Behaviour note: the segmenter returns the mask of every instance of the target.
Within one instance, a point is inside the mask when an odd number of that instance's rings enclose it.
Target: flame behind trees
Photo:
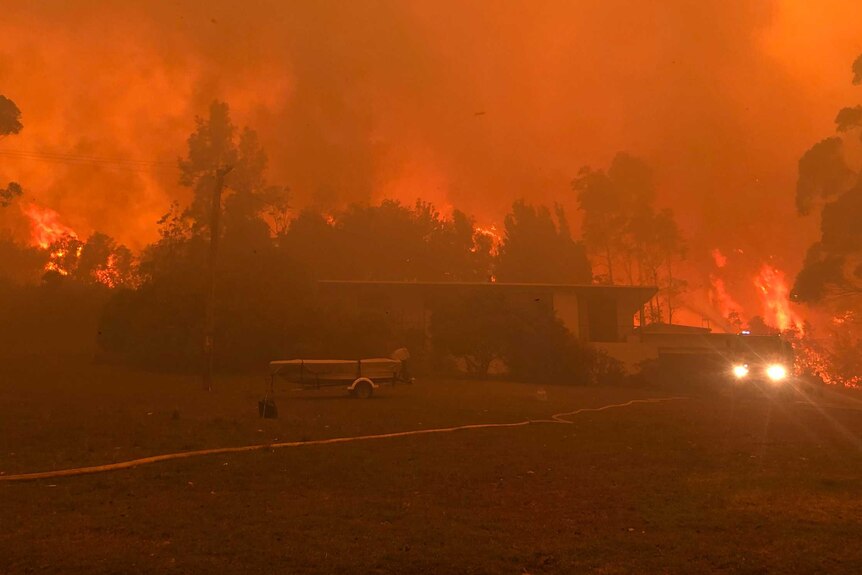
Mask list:
[[[335,335],[321,332],[322,313],[335,325],[377,325],[377,318],[342,316],[341,310],[326,308],[314,299],[312,279],[424,280],[429,281],[487,281],[492,263],[491,240],[476,231],[474,220],[457,209],[446,219],[429,203],[418,201],[412,206],[388,199],[377,204],[355,203],[336,210],[323,211],[310,207],[292,214],[287,187],[272,188],[266,181],[266,156],[252,129],[235,130],[228,106],[215,101],[206,116],[198,119],[188,142],[188,155],[180,162],[181,182],[194,190],[189,207],[176,203],[160,221],[160,239],[141,252],[140,285],[130,292],[117,292],[103,316],[100,342],[107,352],[130,361],[170,368],[199,369],[203,362],[201,336],[209,331],[203,295],[208,292],[204,280],[210,236],[214,175],[220,167],[234,166],[226,176],[220,250],[217,265],[218,296],[214,308],[213,342],[217,366],[253,366],[275,355],[318,353],[337,343],[326,339]]]
[[[31,233],[31,243],[48,254],[44,269],[46,273],[67,277],[83,283],[100,284],[109,287],[131,286],[135,283],[134,259],[130,250],[104,234],[96,232],[89,236],[86,241],[80,240],[75,230],[62,222],[60,216],[56,211],[30,203],[23,211],[30,221]]]
[[[286,232],[277,238],[279,250],[287,260],[296,262],[320,279],[416,280],[421,281],[487,281],[493,270],[492,240],[476,228],[474,220],[462,211],[454,209],[450,218],[444,218],[430,203],[418,201],[411,207],[394,200],[385,200],[376,205],[352,204],[341,210],[325,214],[310,208],[301,211],[291,222]]]

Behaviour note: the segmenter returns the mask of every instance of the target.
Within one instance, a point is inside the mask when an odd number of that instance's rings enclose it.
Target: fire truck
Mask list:
[[[765,384],[771,387],[778,388],[788,386],[792,379],[794,366],[794,355],[791,343],[778,335],[753,335],[744,331],[731,339],[727,357],[729,361],[729,375],[732,380],[741,384],[746,383],[761,385]]]

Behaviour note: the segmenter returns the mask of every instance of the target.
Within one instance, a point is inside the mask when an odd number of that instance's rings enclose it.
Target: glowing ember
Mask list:
[[[832,323],[838,326],[843,325],[847,323],[851,323],[855,321],[855,314],[853,310],[848,310],[836,315],[832,319]]]
[[[834,348],[834,338],[819,339],[806,336],[792,341],[795,355],[795,370],[797,375],[810,374],[820,379],[824,384],[859,388],[862,384],[862,376],[854,369],[841,369],[841,361]]]
[[[782,331],[790,330],[803,331],[803,322],[800,316],[790,307],[790,289],[784,272],[768,264],[764,264],[759,273],[754,279],[754,283],[758,291],[763,307],[763,317],[766,323],[777,328]]]
[[[487,227],[475,226],[475,230],[477,234],[487,237],[491,242],[491,253],[496,254],[503,240],[503,239],[498,231],[496,226],[493,224]]]
[[[107,259],[105,266],[93,271],[93,275],[96,280],[97,281],[105,286],[113,288],[120,284],[121,279],[119,270],[117,268],[117,259],[115,254],[110,254]]]
[[[717,268],[724,268],[727,263],[727,258],[717,247],[711,251],[711,255],[715,264]]]
[[[66,236],[65,238],[50,245],[48,249],[50,250],[49,259],[45,266],[45,271],[52,271],[64,276],[68,276],[75,265],[82,251],[83,245],[71,236]]]

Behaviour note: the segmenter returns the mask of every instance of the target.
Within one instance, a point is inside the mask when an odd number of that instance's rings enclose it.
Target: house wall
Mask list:
[[[630,335],[634,333],[634,316],[636,312],[632,310],[633,306],[631,301],[627,301],[624,297],[617,300],[617,331],[618,341],[623,342],[627,341]]]
[[[549,306],[569,331],[585,343],[598,344],[612,355],[629,363],[628,357],[638,359],[653,355],[652,348],[625,349],[632,337],[634,322],[633,315],[640,303],[637,295],[614,293],[576,291],[572,289],[558,289],[548,286],[513,286],[509,287],[471,286],[462,287],[434,285],[358,284],[321,284],[321,293],[329,300],[356,310],[375,310],[388,316],[396,330],[404,333],[423,334],[427,341],[431,310],[438,299],[452,296],[458,293],[468,294],[475,290],[492,290],[503,289],[507,299],[516,306]]]
[[[635,342],[628,342],[624,343],[620,342],[605,342],[592,344],[598,349],[605,352],[609,356],[621,362],[628,373],[634,373],[638,371],[642,362],[649,360],[654,360],[659,358],[659,349],[657,345]]]
[[[579,299],[575,293],[570,291],[566,292],[558,291],[553,294],[553,306],[558,318],[561,320],[568,330],[578,338],[582,338],[579,307]]]

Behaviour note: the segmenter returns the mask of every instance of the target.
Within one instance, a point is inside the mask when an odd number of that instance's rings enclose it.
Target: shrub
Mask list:
[[[531,300],[507,298],[500,291],[478,290],[470,294],[450,297],[437,302],[431,318],[431,333],[435,350],[439,356],[451,356],[464,360],[469,374],[484,378],[492,361],[500,359],[504,362],[511,377],[518,380],[547,383],[590,384],[602,384],[617,383],[625,377],[621,365],[615,360],[576,339],[555,315],[552,308],[544,303]]]

